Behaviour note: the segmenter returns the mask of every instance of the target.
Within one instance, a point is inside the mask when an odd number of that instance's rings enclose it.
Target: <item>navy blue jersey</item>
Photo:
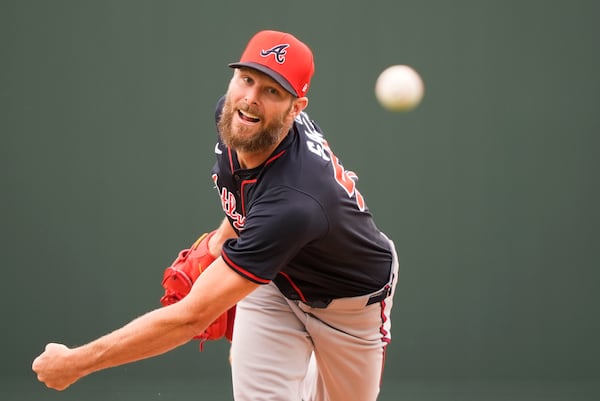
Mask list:
[[[241,169],[235,152],[222,143],[219,136],[215,151],[217,160],[212,170],[212,177],[218,191],[223,209],[239,238],[227,240],[223,246],[222,257],[227,265],[249,280],[261,284],[273,281],[287,298],[296,300],[317,301],[368,294],[382,288],[389,280],[392,261],[392,254],[389,243],[376,226],[362,196],[355,185],[356,176],[342,166],[338,158],[334,156],[319,127],[303,112],[296,119],[289,133],[263,165],[252,169]],[[218,103],[215,116],[218,122],[223,104],[223,97]]]

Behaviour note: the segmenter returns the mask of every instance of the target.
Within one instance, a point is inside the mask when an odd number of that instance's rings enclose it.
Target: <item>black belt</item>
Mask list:
[[[369,298],[366,305],[370,305],[384,300],[389,295],[390,291],[390,287],[386,285],[380,292],[373,295]]]
[[[373,304],[382,301],[390,294],[390,288],[387,284],[383,289],[376,293],[370,296],[365,305],[365,306]],[[325,308],[331,303],[332,299],[327,299],[327,300],[303,301],[303,303],[313,308]]]

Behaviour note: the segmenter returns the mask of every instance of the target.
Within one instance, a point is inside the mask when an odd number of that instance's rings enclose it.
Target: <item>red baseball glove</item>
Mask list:
[[[166,290],[160,301],[163,306],[169,305],[179,301],[185,297],[190,291],[193,284],[203,271],[216,259],[209,253],[208,244],[209,240],[215,232],[202,234],[189,249],[182,250],[171,266],[166,268],[163,275],[162,286]],[[201,351],[205,341],[210,340],[217,340],[224,337],[231,341],[235,316],[235,306],[234,306],[221,315],[212,323],[207,328],[204,332],[194,337],[194,339],[199,339]]]

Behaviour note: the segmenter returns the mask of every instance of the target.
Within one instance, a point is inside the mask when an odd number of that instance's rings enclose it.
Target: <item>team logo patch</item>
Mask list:
[[[267,57],[272,54],[273,54],[277,63],[282,64],[285,62],[285,56],[287,53],[286,48],[288,48],[290,44],[279,44],[267,50],[261,50],[260,55],[263,57]]]

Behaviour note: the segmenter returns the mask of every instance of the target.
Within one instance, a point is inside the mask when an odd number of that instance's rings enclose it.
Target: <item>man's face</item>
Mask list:
[[[229,85],[218,127],[223,142],[229,147],[237,151],[248,152],[258,152],[267,150],[280,142],[289,130],[295,116],[292,111],[295,98],[275,81],[268,76],[258,71],[248,68],[241,68],[235,70]]]

